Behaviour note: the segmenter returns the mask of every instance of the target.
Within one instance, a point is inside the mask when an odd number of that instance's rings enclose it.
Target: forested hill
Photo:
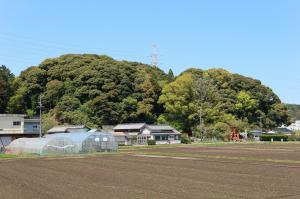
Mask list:
[[[180,130],[189,132],[193,129],[204,126],[206,132],[214,131],[222,133],[230,126],[236,126],[240,128],[253,128],[262,125],[267,128],[287,123],[288,119],[286,107],[271,89],[262,85],[260,81],[236,74],[232,74],[222,69],[203,70],[199,69],[190,69],[184,72],[177,77],[173,77],[172,70],[167,75],[159,68],[136,62],[118,61],[106,56],[87,54],[80,55],[68,54],[55,58],[47,59],[37,66],[28,68],[15,78],[9,89],[13,89],[9,101],[2,110],[11,113],[19,113],[36,114],[38,98],[41,94],[44,107],[43,111],[47,117],[52,117],[60,123],[83,124],[91,126],[100,126],[104,124],[114,124],[124,122],[170,123]],[[10,77],[8,82],[12,82]]]
[[[286,104],[286,105],[288,109],[288,111],[292,119],[292,121],[299,120],[300,120],[300,105],[292,104]]]
[[[58,58],[48,59],[44,61],[37,67],[31,67],[21,73],[14,83],[17,88],[15,95],[11,99],[8,106],[8,112],[23,113],[35,111],[39,95],[42,94],[42,99],[44,107],[44,112],[50,112],[59,122],[76,124],[83,123],[95,126],[101,126],[101,124],[115,124],[121,122],[146,121],[150,123],[155,122],[158,115],[162,113],[162,105],[158,105],[157,103],[162,87],[168,80],[167,75],[159,68],[135,62],[117,61],[107,56],[101,56],[88,54],[80,55],[68,54]]]

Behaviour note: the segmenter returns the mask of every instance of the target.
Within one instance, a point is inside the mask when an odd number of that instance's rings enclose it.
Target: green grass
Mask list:
[[[15,158],[18,156],[11,154],[0,154],[0,159],[4,158],[8,159],[6,158]]]

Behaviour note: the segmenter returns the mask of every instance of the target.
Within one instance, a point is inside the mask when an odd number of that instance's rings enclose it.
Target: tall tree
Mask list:
[[[13,85],[14,76],[6,66],[2,65],[0,67],[0,113],[5,113],[7,109],[7,106],[10,96],[12,96],[14,91],[12,83]]]
[[[174,79],[174,74],[172,70],[173,69],[169,69],[167,76],[168,78],[168,82],[172,82]]]

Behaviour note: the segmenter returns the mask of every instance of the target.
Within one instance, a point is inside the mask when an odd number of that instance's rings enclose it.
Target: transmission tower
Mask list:
[[[158,67],[158,58],[157,47],[154,43],[154,45],[152,45],[152,49],[151,60],[151,65],[154,66]]]

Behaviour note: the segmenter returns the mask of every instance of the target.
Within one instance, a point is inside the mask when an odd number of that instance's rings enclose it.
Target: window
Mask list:
[[[162,140],[168,140],[168,136],[162,136]]]
[[[169,135],[169,140],[174,140],[174,135]]]
[[[13,126],[20,126],[21,124],[21,122],[19,121],[14,121],[13,124]]]
[[[33,125],[32,128],[34,129],[38,129],[38,126],[37,125]]]
[[[161,140],[160,137],[161,136],[155,136],[155,140]]]

